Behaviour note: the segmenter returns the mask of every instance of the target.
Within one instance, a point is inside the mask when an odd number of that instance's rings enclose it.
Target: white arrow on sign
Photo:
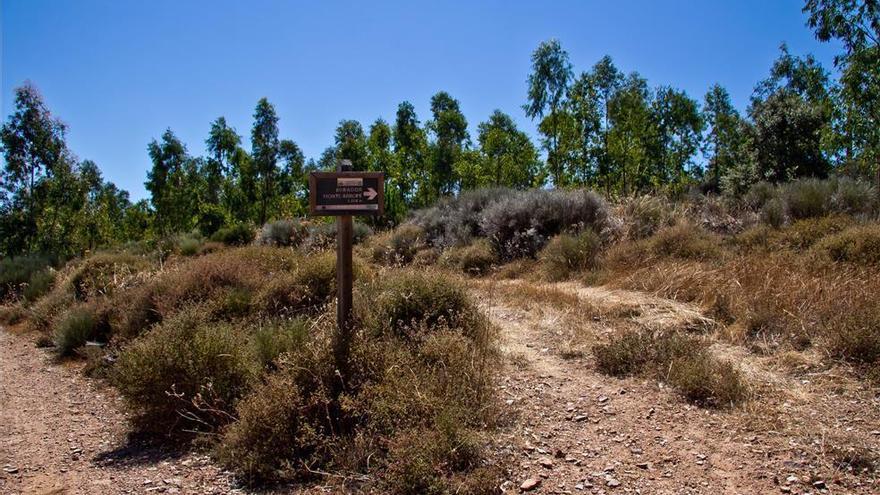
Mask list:
[[[368,200],[372,200],[379,194],[372,188],[367,188],[367,190],[363,192],[363,194]]]

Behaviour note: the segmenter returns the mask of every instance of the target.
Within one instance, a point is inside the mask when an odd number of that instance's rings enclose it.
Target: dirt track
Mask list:
[[[20,494],[227,493],[240,493],[230,486],[229,476],[221,472],[206,456],[195,454],[180,454],[127,441],[127,421],[120,401],[109,389],[87,379],[73,366],[55,364],[47,351],[35,348],[31,338],[0,329],[0,493],[5,495]]]

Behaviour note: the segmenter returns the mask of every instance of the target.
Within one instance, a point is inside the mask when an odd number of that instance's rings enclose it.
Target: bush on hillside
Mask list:
[[[789,183],[782,186],[783,194],[785,198],[788,215],[795,220],[825,216],[831,209],[831,198],[834,191],[834,186],[832,182],[816,179],[801,179]]]
[[[494,251],[492,246],[486,239],[480,239],[467,246],[447,248],[440,256],[439,263],[445,266],[452,267],[471,275],[479,275],[487,273],[498,261],[498,256]]]
[[[824,238],[839,233],[853,225],[853,220],[850,216],[836,215],[800,220],[795,222],[788,227],[781,231],[780,241],[785,246],[798,250],[804,250],[809,248]]]
[[[607,222],[607,208],[603,200],[591,191],[583,190],[557,190],[531,189],[505,197],[489,205],[484,211],[481,221],[481,227],[486,237],[490,240],[502,259],[508,260],[520,257],[533,257],[551,237],[563,232],[575,232],[588,227],[601,233]]]
[[[334,220],[333,222],[322,222],[310,225],[307,229],[307,236],[302,245],[305,251],[311,252],[335,248],[337,240],[337,224]],[[362,242],[372,235],[373,231],[369,226],[358,221],[353,221],[353,244],[358,244]]]
[[[43,272],[53,265],[54,260],[52,257],[44,255],[26,255],[28,256],[6,257],[0,259],[0,301],[8,300],[16,297],[20,295],[22,290],[36,274]]]
[[[423,341],[427,333],[439,328],[463,329],[468,332],[470,337],[476,338],[482,330],[483,318],[463,288],[447,276],[437,273],[426,274],[406,271],[399,273],[386,273],[365,290],[373,295],[368,304],[363,301],[361,318],[374,334],[385,335],[389,334],[407,341]]]
[[[555,237],[543,248],[538,257],[547,276],[552,280],[559,280],[568,278],[571,274],[595,268],[597,264],[597,260],[601,247],[601,241],[598,235],[590,229],[586,229],[577,235],[561,234]]]
[[[502,199],[518,194],[515,190],[504,188],[484,188],[465,191],[454,198],[445,198],[441,200],[434,206],[418,210],[413,213],[409,222],[421,228],[425,236],[425,242],[431,246],[441,248],[470,245],[476,237],[486,237],[481,226],[483,212],[489,205]]]
[[[770,201],[780,199],[777,187],[770,183],[765,181],[761,181],[751,186],[744,197],[745,204],[755,210],[760,210]]]
[[[284,219],[266,223],[261,230],[258,239],[259,244],[274,246],[298,246],[305,238],[308,230],[300,224],[297,220],[290,220]]]
[[[123,397],[136,412],[140,426],[148,430],[169,433],[186,430],[212,429],[230,422],[236,403],[252,386],[259,370],[259,365],[247,344],[246,335],[243,329],[226,324],[208,323],[197,306],[172,317],[150,332],[131,342],[120,354],[112,373],[112,380]]]
[[[880,265],[880,225],[872,224],[873,225],[854,226],[835,234],[825,237],[816,243],[813,249],[822,256],[837,262],[846,262],[864,265]]]
[[[22,292],[22,298],[24,302],[29,304],[38,300],[50,291],[55,281],[56,275],[55,271],[51,269],[45,269],[32,274],[27,284]]]
[[[220,242],[229,246],[243,246],[251,243],[255,237],[254,229],[250,226],[244,223],[240,223],[230,226],[224,227],[216,231],[210,238],[211,241]]]
[[[684,259],[705,260],[717,258],[721,255],[720,243],[717,238],[698,227],[690,224],[683,224],[664,229],[660,231],[648,240],[651,252],[659,256],[672,257]]]
[[[661,198],[650,196],[641,196],[629,200],[624,207],[624,212],[627,234],[630,239],[639,239],[649,237],[662,228],[674,225],[675,219],[671,205]]]
[[[182,256],[194,256],[199,254],[201,248],[204,243],[204,240],[199,233],[191,233],[189,234],[179,234],[173,238],[174,252]]]
[[[64,315],[56,326],[53,339],[56,352],[62,356],[70,356],[76,350],[90,341],[106,341],[109,336],[110,330],[106,312],[100,310],[92,305],[84,305],[72,309]]]
[[[783,201],[777,198],[773,198],[765,203],[761,208],[760,213],[760,217],[762,222],[774,228],[780,228],[785,222],[785,205]]]
[[[422,228],[414,224],[404,224],[387,234],[376,239],[372,251],[372,256],[374,261],[391,265],[405,265],[411,263],[414,259],[419,251],[426,247],[425,233]]]
[[[835,212],[852,215],[869,214],[876,211],[878,197],[876,187],[869,183],[844,177],[834,179],[835,189],[831,199],[831,204],[832,208]]]

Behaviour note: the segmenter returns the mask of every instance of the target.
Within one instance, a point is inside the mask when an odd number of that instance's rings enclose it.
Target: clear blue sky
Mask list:
[[[51,110],[69,125],[68,143],[79,158],[96,160],[108,179],[131,192],[134,200],[146,197],[143,184],[149,164],[145,146],[170,126],[195,154],[202,154],[210,122],[223,114],[248,142],[253,108],[260,97],[267,96],[279,112],[281,137],[295,140],[309,157],[316,157],[330,143],[339,119],[358,119],[366,127],[379,116],[391,122],[398,103],[407,99],[415,105],[422,122],[428,117],[429,96],[442,89],[459,99],[474,135],[475,127],[497,107],[510,114],[534,137],[534,126],[522,113],[531,53],[541,40],[557,37],[570,55],[576,73],[587,69],[606,53],[625,71],[639,71],[653,85],[673,85],[700,99],[712,83],[719,82],[729,90],[737,107],[743,109],[756,82],[765,77],[782,41],[796,54],[814,53],[829,69],[836,46],[816,42],[801,12],[803,0],[581,1],[396,1],[392,2],[129,0],[2,0],[2,118],[12,113],[12,89],[29,79],[41,90]]]

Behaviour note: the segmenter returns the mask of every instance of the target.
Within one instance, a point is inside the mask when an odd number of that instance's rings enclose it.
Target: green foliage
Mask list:
[[[30,255],[0,259],[0,300],[4,300],[17,297],[28,291],[32,280],[43,278],[44,283],[46,275],[39,275],[43,273],[49,274],[48,269],[52,264],[52,259],[46,256],[38,255]],[[41,284],[41,280],[36,280],[37,285],[33,290],[37,290]],[[32,295],[36,295],[35,291]]]
[[[112,382],[138,415],[139,424],[142,428],[169,433],[186,429],[202,430],[221,426],[229,422],[236,402],[251,388],[256,376],[257,364],[246,344],[246,334],[235,326],[207,322],[196,307],[176,315],[148,333],[130,343],[120,354],[112,373]]]
[[[785,205],[782,200],[775,198],[765,202],[761,208],[760,216],[762,222],[775,228],[779,228],[785,223]]]
[[[675,220],[671,205],[661,198],[652,196],[639,196],[626,202],[624,210],[627,232],[630,238],[637,239],[649,237],[662,228],[673,225]]]
[[[241,246],[249,244],[254,240],[255,236],[253,228],[249,225],[241,223],[229,227],[225,227],[220,229],[211,236],[212,241],[234,246]]]
[[[649,249],[655,255],[685,259],[702,259],[706,260],[718,258],[722,253],[718,239],[700,228],[690,224],[681,224],[676,226],[667,228],[660,231],[654,236],[648,239]]]
[[[833,191],[831,182],[814,179],[807,179],[792,182],[786,185],[783,190],[788,214],[791,218],[796,220],[823,216],[828,213],[831,206],[831,198]]]
[[[297,220],[278,220],[264,225],[260,232],[258,241],[261,244],[273,246],[295,246],[300,244],[306,236],[306,230]]]
[[[361,318],[374,334],[395,337],[408,341],[422,341],[438,328],[462,329],[470,338],[476,338],[483,320],[479,312],[462,287],[446,276],[436,273],[426,274],[414,272],[403,272],[381,276],[368,291],[374,295],[362,310]]]
[[[550,279],[557,280],[568,278],[571,274],[595,268],[601,247],[601,240],[595,232],[588,228],[575,235],[563,234],[553,237],[550,241],[542,250],[539,255],[543,270]]]
[[[64,315],[56,327],[54,333],[53,340],[56,352],[62,356],[70,356],[78,348],[84,345],[89,341],[104,340],[109,336],[109,325],[107,321],[107,315],[92,305],[86,305],[73,308]]]

